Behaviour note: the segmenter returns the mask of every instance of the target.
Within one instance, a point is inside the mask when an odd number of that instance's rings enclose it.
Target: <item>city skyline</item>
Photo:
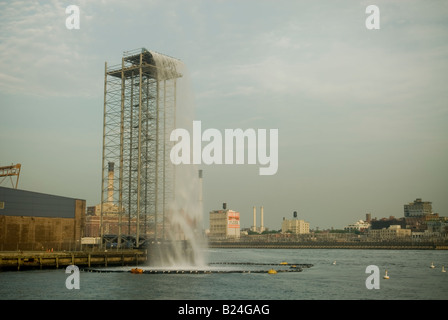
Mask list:
[[[403,208],[402,212],[394,215],[384,216],[372,216],[371,212],[367,212],[344,225],[340,223],[336,226],[330,226],[322,229],[319,225],[315,226],[310,225],[310,230],[341,230],[354,223],[361,221],[365,222],[369,220],[376,221],[386,219],[401,219],[407,217],[405,213],[407,205],[412,205],[414,201],[407,203],[403,204]],[[244,220],[240,227],[245,230],[249,229],[252,230],[254,226],[253,219],[253,212],[249,214],[248,210],[243,210],[245,213],[241,213],[239,210],[235,210],[240,213],[241,220]],[[297,211],[294,211],[282,216],[281,215],[280,225],[284,219],[289,220],[302,220],[308,223],[306,215],[298,215]],[[261,225],[261,209],[262,207],[264,212],[264,206],[255,207],[256,213],[256,224],[255,226],[259,233]],[[267,231],[277,231],[282,229],[276,227],[272,228],[272,227],[263,223],[263,228]],[[445,214],[440,215],[439,212],[434,212],[434,210],[431,214],[437,214],[441,217],[446,217]],[[270,213],[277,218],[280,218],[280,215],[276,215],[275,213]],[[208,229],[208,226],[204,226],[204,229]],[[265,215],[263,213],[263,220],[265,219]],[[418,200],[423,200],[421,199],[415,199]],[[249,223],[249,218],[250,217],[250,222]]]
[[[242,226],[251,227],[253,206],[264,206],[264,225],[271,230],[280,229],[282,217],[291,217],[294,211],[314,229],[341,228],[371,213],[372,217],[403,217],[403,205],[420,198],[433,203],[433,211],[443,216],[448,215],[448,171],[445,166],[448,161],[448,93],[445,88],[448,81],[448,5],[442,1],[376,1],[372,3],[365,1],[276,1],[204,1],[186,2],[134,1],[130,4],[118,1],[73,1],[80,9],[80,29],[70,31],[66,26],[66,2],[55,2],[0,1],[0,166],[22,163],[19,189],[84,199],[90,207],[100,203],[104,62],[120,61],[123,51],[144,47],[180,59],[186,65],[195,107],[195,120],[202,122],[203,128],[230,129],[278,129],[278,170],[274,176],[260,176],[255,165],[202,165],[197,168],[203,170],[204,228],[208,228],[208,213],[226,203],[230,209],[240,212]],[[367,30],[365,7],[376,4],[381,12],[381,29]]]

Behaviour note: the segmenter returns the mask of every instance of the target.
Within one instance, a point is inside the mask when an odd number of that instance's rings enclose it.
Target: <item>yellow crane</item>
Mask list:
[[[0,167],[0,184],[8,177],[10,177],[11,182],[14,188],[17,189],[19,178],[21,168],[21,164],[14,164],[16,165],[4,166]],[[16,182],[14,187],[13,178],[15,175],[16,177]]]

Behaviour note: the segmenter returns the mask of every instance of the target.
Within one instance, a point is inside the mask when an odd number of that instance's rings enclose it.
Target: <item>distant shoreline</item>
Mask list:
[[[243,248],[266,249],[376,249],[399,250],[448,250],[448,244],[444,243],[438,244],[440,243],[366,243],[360,242],[340,243],[328,242],[308,243],[286,242],[247,242],[225,241],[211,241],[207,244],[209,248]]]

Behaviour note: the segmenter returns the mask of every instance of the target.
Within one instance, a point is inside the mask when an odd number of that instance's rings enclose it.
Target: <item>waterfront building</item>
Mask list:
[[[381,229],[373,229],[369,230],[369,234],[368,232],[369,237],[379,240],[393,240],[409,238],[411,237],[411,230],[409,229],[404,229],[399,225],[391,225],[390,227]]]
[[[130,219],[126,216],[122,217],[120,225],[120,219],[118,211],[118,206],[110,204],[107,204],[109,210],[107,214],[103,213],[102,222],[104,235],[110,235],[127,234],[132,235],[136,234],[136,218],[132,218]],[[85,233],[84,233],[86,237],[101,237],[101,230],[100,232],[101,224],[100,205],[93,206],[87,207],[87,213],[85,219]],[[121,231],[119,227],[119,226],[121,225]]]
[[[415,201],[404,205],[404,217],[419,217],[424,216],[431,215],[433,214],[432,209],[432,203],[430,202],[423,202],[421,198],[417,198]]]
[[[427,226],[427,231],[433,233],[437,233],[443,236],[447,236],[448,234],[448,218],[446,217],[441,217],[438,219],[430,220],[426,222]]]
[[[349,226],[344,227],[344,230],[352,232],[353,231],[362,231],[366,230],[370,227],[370,223],[366,222],[368,221],[358,220],[357,222],[347,225]]]
[[[390,218],[382,218],[378,220],[376,218],[371,220],[370,223],[370,229],[375,230],[380,230],[385,228],[389,228],[392,225],[400,225],[402,229],[407,228],[407,224],[406,223],[405,218],[396,218],[392,216],[388,217]],[[419,218],[406,218],[407,219],[415,220]]]
[[[240,239],[240,213],[226,208],[226,204],[224,204],[223,209],[219,210],[215,210],[210,212],[209,220],[210,220],[209,238],[218,239],[229,239],[231,238],[236,239]]]
[[[4,187],[0,187],[0,251],[17,250],[41,250],[53,248],[56,250],[70,250],[80,245],[84,229],[86,205],[86,201],[82,199],[74,198]]]
[[[309,229],[309,223],[304,221],[305,220],[295,219],[289,220],[284,218],[282,222],[282,233],[286,233],[289,232],[295,234],[307,234],[310,232]]]

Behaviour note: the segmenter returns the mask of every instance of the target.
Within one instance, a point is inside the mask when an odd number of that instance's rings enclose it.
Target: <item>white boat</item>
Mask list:
[[[446,271],[443,265],[442,267],[442,272],[446,272]]]
[[[386,269],[385,274],[383,277],[385,279],[389,279],[388,273]]]
[[[435,268],[435,267],[432,261],[430,268]]]

